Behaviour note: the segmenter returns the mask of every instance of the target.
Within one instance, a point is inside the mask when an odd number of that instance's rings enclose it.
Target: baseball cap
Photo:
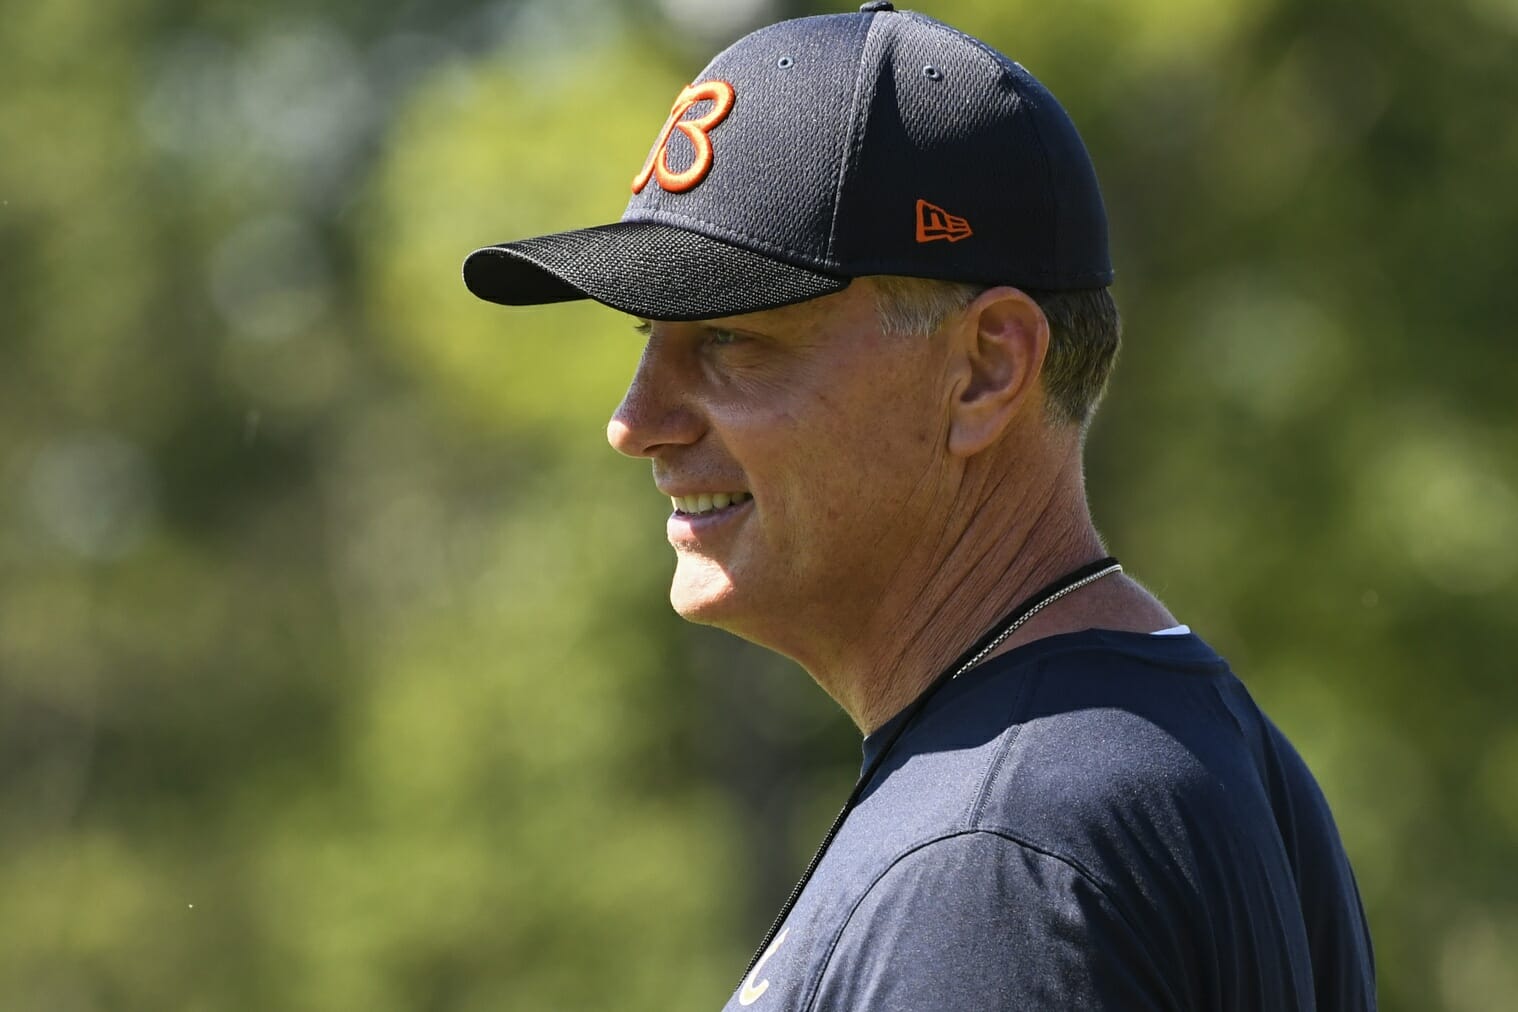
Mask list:
[[[1105,213],[1093,165],[1074,125],[1052,95],[1026,69],[977,39],[926,16],[874,0],[855,12],[783,21],[747,35],[719,54],[678,97],[644,164],[633,178],[631,199],[619,222],[487,246],[470,254],[462,267],[467,288],[482,299],[513,306],[590,299],[636,316],[662,320],[706,319],[773,308],[839,291],[860,275],[888,274],[1049,290],[1103,287],[1112,281]]]

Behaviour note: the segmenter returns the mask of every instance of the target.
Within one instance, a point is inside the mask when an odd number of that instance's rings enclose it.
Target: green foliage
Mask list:
[[[640,348],[623,319],[585,304],[512,311],[477,303],[458,284],[458,262],[473,245],[613,219],[674,94],[718,43],[644,5],[443,3],[379,14],[354,4],[67,3],[7,4],[0,46],[0,471],[10,492],[0,509],[0,989],[6,1008],[413,1010],[717,1007],[849,781],[855,743],[831,705],[792,667],[670,616],[660,502],[644,468],[606,450],[601,431]],[[1518,987],[1509,955],[1518,943],[1518,727],[1512,658],[1518,654],[1518,427],[1514,424],[1518,139],[1518,19],[1510,2],[1314,4],[1302,0],[1010,3],[942,2],[930,12],[996,42],[1045,80],[1072,111],[1096,157],[1112,215],[1128,346],[1089,447],[1092,499],[1115,553],[1226,654],[1318,772],[1347,837],[1376,936],[1385,1009],[1494,1008]]]

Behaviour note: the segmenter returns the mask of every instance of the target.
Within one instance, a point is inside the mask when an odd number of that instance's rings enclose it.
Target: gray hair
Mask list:
[[[1121,319],[1115,302],[1107,288],[1060,291],[1022,289],[1042,310],[1050,325],[1051,338],[1041,374],[1052,422],[1087,426],[1104,392],[1120,347]],[[918,278],[880,275],[870,277],[882,332],[897,336],[932,334],[953,314],[962,310],[989,286]]]

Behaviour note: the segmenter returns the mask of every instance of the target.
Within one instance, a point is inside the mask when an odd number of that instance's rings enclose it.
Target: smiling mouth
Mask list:
[[[752,495],[747,492],[730,492],[670,497],[677,515],[698,516],[737,506],[752,499]]]

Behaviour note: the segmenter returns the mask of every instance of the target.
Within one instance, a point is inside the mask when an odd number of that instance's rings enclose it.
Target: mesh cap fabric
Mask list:
[[[480,298],[513,306],[589,298],[646,319],[689,320],[740,314],[792,303],[840,290],[855,276],[891,274],[1043,289],[1096,288],[1112,281],[1105,214],[1092,162],[1071,121],[1052,95],[1026,70],[984,43],[935,20],[876,2],[860,12],[787,20],[751,33],[717,56],[681,94],[634,183],[634,192],[620,222],[476,249],[464,262],[465,283]]]
[[[650,320],[697,320],[737,314],[810,299],[844,289],[851,280],[795,267],[735,245],[712,240],[698,233],[656,223],[624,222],[533,238],[477,251],[466,261],[465,282],[482,299],[520,306],[593,298],[615,309]],[[765,306],[754,305],[758,291]],[[690,279],[687,284],[672,283],[672,279]]]

